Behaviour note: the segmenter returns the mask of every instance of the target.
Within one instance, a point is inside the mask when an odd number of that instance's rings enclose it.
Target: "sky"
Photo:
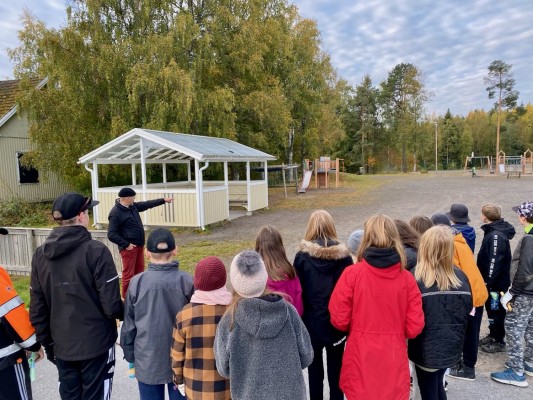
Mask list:
[[[315,20],[321,33],[322,49],[330,55],[332,64],[339,76],[354,87],[361,83],[363,76],[369,74],[375,86],[385,79],[394,66],[401,63],[413,63],[423,72],[423,81],[432,98],[425,108],[428,114],[443,115],[449,108],[453,115],[464,115],[475,109],[490,110],[494,101],[488,99],[484,79],[491,61],[501,60],[512,65],[512,73],[516,82],[515,89],[520,92],[519,103],[533,103],[533,3],[529,0],[399,0],[392,1],[373,0],[293,0],[302,17]],[[13,79],[12,66],[5,49],[18,46],[17,32],[21,27],[20,17],[25,7],[50,28],[58,28],[66,23],[65,0],[3,0],[0,5],[0,79]]]

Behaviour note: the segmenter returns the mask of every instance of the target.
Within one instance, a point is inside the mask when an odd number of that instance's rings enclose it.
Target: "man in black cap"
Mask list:
[[[66,193],[53,202],[52,215],[59,225],[36,251],[32,260],[30,295],[30,319],[36,331],[37,338],[44,347],[48,359],[57,366],[59,378],[59,392],[62,399],[110,399],[115,361],[115,342],[117,338],[116,319],[123,319],[123,304],[120,297],[119,278],[111,253],[103,243],[93,240],[87,228],[89,221],[88,210],[100,203],[76,193]]]
[[[144,271],[144,252],[145,237],[143,224],[139,213],[163,204],[172,202],[172,198],[163,198],[141,202],[135,202],[136,193],[133,189],[125,187],[121,189],[118,194],[118,198],[108,217],[109,221],[108,233],[108,237],[110,241],[118,245],[122,261],[122,296],[125,298],[130,281],[133,276]]]

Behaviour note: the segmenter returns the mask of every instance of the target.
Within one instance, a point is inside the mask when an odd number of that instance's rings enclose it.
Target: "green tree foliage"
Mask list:
[[[512,65],[500,60],[495,60],[488,66],[488,74],[484,79],[485,84],[488,85],[486,89],[489,99],[497,98],[494,105],[497,112],[497,119],[496,152],[496,156],[498,156],[500,147],[500,137],[501,115],[502,109],[511,109],[515,107],[518,99],[519,92],[514,89],[515,81],[512,77]]]
[[[384,121],[388,129],[393,135],[389,134],[390,143],[396,147],[401,153],[401,171],[407,172],[407,151],[414,155],[413,160],[416,166],[416,155],[419,149],[417,136],[420,132],[418,130],[418,124],[423,116],[423,109],[424,105],[428,100],[430,95],[425,89],[423,82],[422,72],[414,65],[409,63],[403,63],[395,66],[389,73],[388,78],[380,83],[381,90],[380,95],[383,112]]]
[[[465,151],[463,151],[463,142],[461,139],[461,134],[458,121],[453,117],[449,109],[448,109],[441,124],[441,135],[440,158],[445,169],[456,169]]]
[[[351,87],[346,87],[346,97],[344,102],[345,108],[342,110],[343,120],[346,130],[346,136],[342,146],[349,158],[354,160],[358,160],[357,165],[366,166],[368,157],[373,155],[379,139],[379,120],[378,115],[379,109],[379,105],[378,101],[379,93],[377,88],[373,87],[370,75],[365,75],[360,84],[356,86],[355,93]]]
[[[294,128],[296,155],[317,156],[316,152],[329,152],[344,133],[337,111],[341,102],[337,78],[327,55],[320,48],[320,36],[315,22],[300,18],[296,8],[284,0],[220,0],[186,1],[156,0],[148,2],[133,0],[73,0],[67,11],[67,24],[59,29],[49,29],[26,11],[23,17],[23,27],[19,34],[20,46],[9,52],[15,64],[15,75],[25,81],[34,76],[49,77],[46,90],[33,90],[28,85],[19,105],[30,113],[30,138],[37,146],[33,159],[40,168],[57,171],[71,183],[87,188],[89,175],[76,164],[78,158],[132,128],[137,127],[230,138],[278,156],[282,162],[288,152],[289,129]],[[115,179],[121,174],[110,167],[107,173]]]

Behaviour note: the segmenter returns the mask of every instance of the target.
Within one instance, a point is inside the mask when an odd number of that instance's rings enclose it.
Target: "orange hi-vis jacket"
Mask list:
[[[25,309],[23,300],[18,295],[14,288],[11,280],[4,268],[0,267],[0,319],[2,324],[7,323],[19,339],[15,340],[11,338],[6,337],[5,330],[1,329],[0,335],[5,336],[0,339],[0,360],[23,349],[27,349],[37,343],[35,331],[30,322],[28,311]]]

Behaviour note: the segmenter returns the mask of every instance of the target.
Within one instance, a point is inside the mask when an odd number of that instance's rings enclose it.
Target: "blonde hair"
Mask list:
[[[421,239],[420,246],[418,250],[418,261],[414,275],[416,280],[422,282],[427,289],[436,284],[439,290],[446,290],[459,287],[461,282],[454,272],[452,261],[454,252],[453,233],[452,229],[447,226],[439,225],[431,228],[425,232]]]
[[[481,212],[489,221],[493,222],[498,220],[501,219],[501,212],[502,210],[500,206],[493,204],[488,203],[482,206]]]
[[[400,239],[399,233],[393,220],[384,214],[371,216],[365,223],[364,228],[364,233],[362,241],[357,254],[357,261],[362,261],[364,253],[369,247],[386,248],[394,248],[400,257],[401,269],[405,268],[406,262],[406,257],[403,244]]]
[[[288,279],[292,279],[296,277],[296,272],[293,266],[289,261],[287,257],[280,232],[275,228],[271,226],[266,226],[261,228],[256,238],[255,251],[259,253],[263,260],[269,277],[275,281],[280,281]]]
[[[327,211],[323,210],[315,210],[311,215],[308,222],[307,229],[305,235],[305,240],[311,241],[319,239],[323,239],[325,243],[324,246],[327,246],[327,242],[331,239],[337,241],[337,234],[333,219],[331,215]]]

